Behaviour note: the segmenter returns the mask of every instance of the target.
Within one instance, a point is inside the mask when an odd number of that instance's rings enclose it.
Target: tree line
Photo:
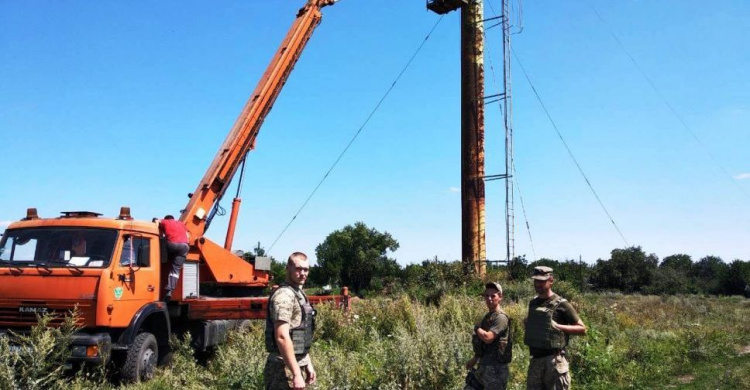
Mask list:
[[[627,248],[611,250],[610,259],[598,259],[595,264],[582,263],[575,260],[558,261],[549,259],[541,259],[530,264],[522,257],[515,258],[508,267],[510,274],[514,276],[527,275],[530,268],[539,265],[546,265],[555,269],[556,277],[561,280],[565,280],[582,290],[607,291],[617,291],[625,293],[638,293],[659,295],[672,294],[750,295],[750,262],[737,259],[728,264],[716,256],[707,256],[695,261],[687,254],[677,254],[668,256],[661,260],[653,253],[647,254],[639,245]]]
[[[750,295],[750,262],[737,259],[727,263],[717,256],[706,256],[696,261],[687,254],[674,254],[661,260],[653,253],[647,254],[640,246],[612,250],[609,259],[598,259],[593,265],[575,260],[557,260],[544,258],[529,263],[524,256],[516,257],[507,264],[498,266],[488,265],[489,269],[499,272],[509,280],[527,280],[533,267],[543,265],[552,267],[555,271],[556,280],[566,282],[580,291],[611,291],[660,295],[675,294]],[[388,233],[367,227],[362,221],[331,233],[315,249],[317,264],[311,267],[308,286],[347,286],[355,293],[381,293],[396,289],[406,289],[418,287],[424,290],[449,288],[466,284],[476,280],[472,267],[468,267],[459,261],[442,261],[436,258],[424,260],[419,264],[399,265],[395,258],[388,257],[400,247],[398,241]],[[272,273],[276,282],[284,281],[284,260],[272,260]],[[259,243],[254,250],[243,255],[251,263],[255,257],[266,255]]]

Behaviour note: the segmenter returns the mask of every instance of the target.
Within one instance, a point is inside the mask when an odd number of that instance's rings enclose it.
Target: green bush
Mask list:
[[[0,339],[0,389],[56,389],[65,387],[61,378],[64,372],[66,359],[70,354],[70,337],[78,328],[77,324],[78,318],[77,309],[72,312],[66,315],[58,327],[51,327],[50,322],[58,319],[49,314],[42,316],[38,316],[37,324],[27,333],[17,333],[11,331],[8,337]],[[11,346],[17,349],[11,350]]]
[[[262,375],[267,355],[265,347],[263,322],[257,321],[246,331],[230,333],[228,343],[219,347],[214,358],[209,364],[208,368],[215,379],[212,385],[218,388],[227,389],[264,389]]]

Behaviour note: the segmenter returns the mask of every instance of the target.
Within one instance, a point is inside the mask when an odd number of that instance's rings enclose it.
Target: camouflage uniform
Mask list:
[[[283,321],[289,324],[290,328],[300,326],[302,319],[302,309],[299,303],[299,295],[302,294],[300,290],[289,288],[280,288],[271,298],[269,305],[269,310],[271,322]],[[267,390],[286,390],[292,387],[293,376],[291,371],[285,364],[281,355],[276,352],[270,352],[264,370],[264,381]],[[308,353],[303,356],[297,356],[297,361],[303,376],[307,381],[307,375],[306,366],[312,363]]]
[[[292,388],[293,382],[293,375],[291,371],[282,360],[274,360],[268,359],[264,369],[264,382],[267,390],[287,390]],[[301,372],[306,382],[308,377],[306,370],[301,366]],[[310,388],[310,384],[305,387]]]
[[[506,388],[509,377],[509,369],[507,364],[500,365],[490,365],[488,366],[480,365],[476,371],[475,376],[479,382],[483,385],[485,390],[505,390]],[[471,385],[466,385],[463,390],[476,390]]]
[[[528,369],[527,386],[527,390],[569,390],[571,377],[568,368],[568,363],[563,353],[536,358],[532,358]]]

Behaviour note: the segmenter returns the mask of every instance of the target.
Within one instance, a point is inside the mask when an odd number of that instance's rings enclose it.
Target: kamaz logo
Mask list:
[[[19,307],[19,313],[30,313],[43,314],[47,314],[49,311],[49,309],[45,307],[25,307],[21,306],[23,307]]]

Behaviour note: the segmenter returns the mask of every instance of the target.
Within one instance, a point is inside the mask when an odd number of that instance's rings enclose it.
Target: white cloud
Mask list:
[[[449,188],[450,192],[456,193],[460,192],[461,189],[458,187],[451,187]]]
[[[736,175],[734,178],[737,180],[741,180],[750,179],[750,173],[741,173],[743,174]]]
[[[12,223],[14,221],[0,221],[0,227],[6,227]]]

